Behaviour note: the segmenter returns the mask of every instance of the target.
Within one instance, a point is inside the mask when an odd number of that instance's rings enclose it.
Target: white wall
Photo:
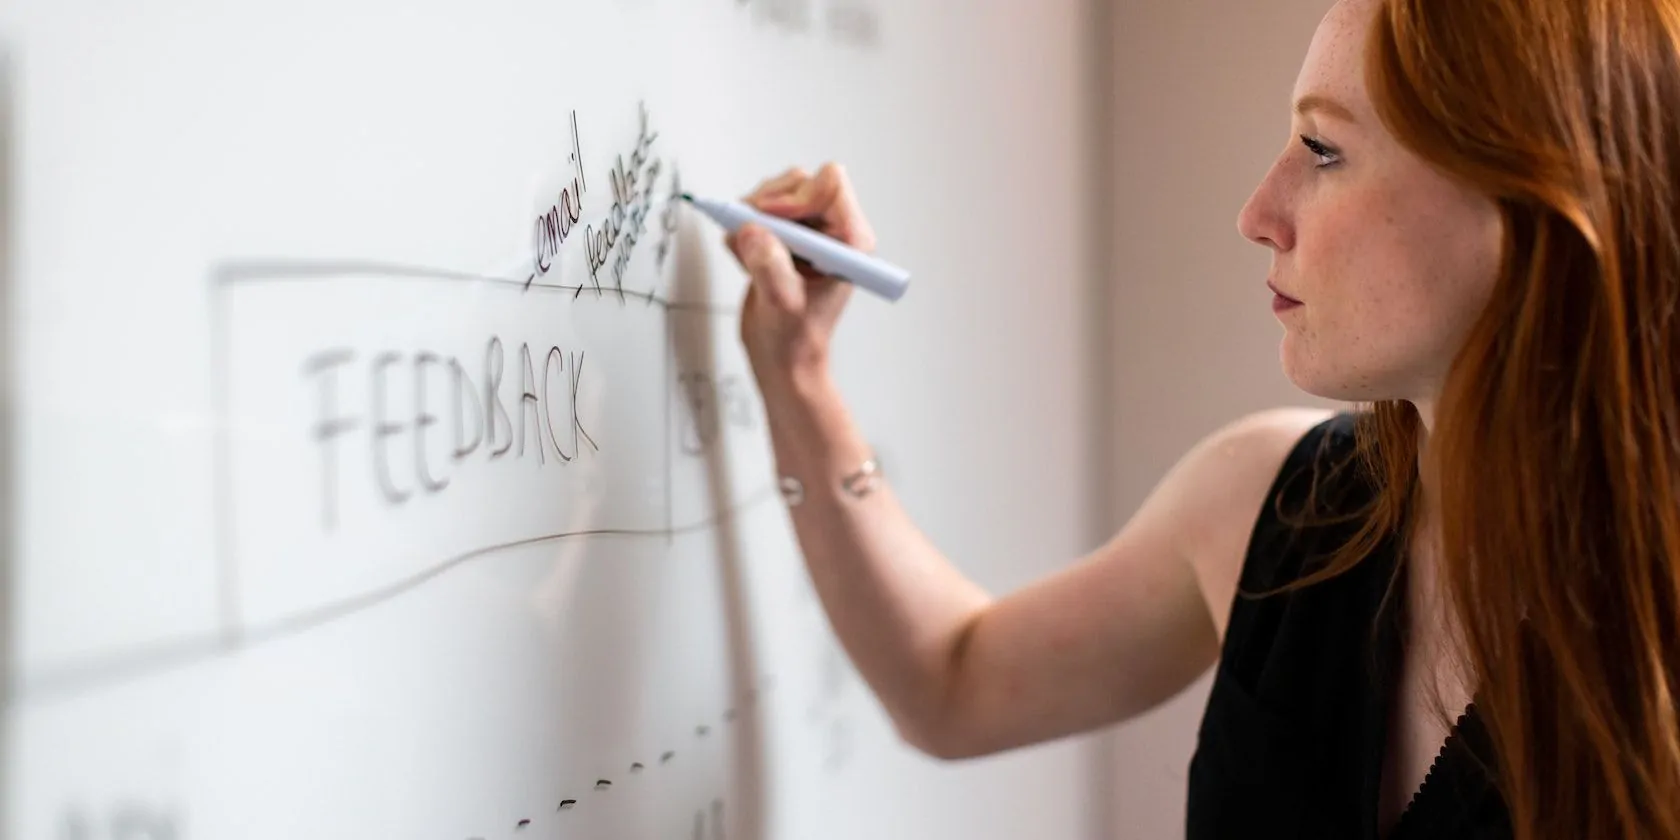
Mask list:
[[[1112,94],[1113,202],[1111,319],[1113,456],[1115,525],[1130,517],[1165,470],[1199,437],[1242,412],[1278,404],[1319,402],[1297,391],[1280,372],[1276,353],[1280,329],[1270,313],[1264,282],[1269,260],[1265,249],[1243,239],[1235,229],[1237,212],[1287,138],[1289,97],[1306,46],[1331,0],[1176,0],[1116,3],[1112,13]],[[1112,838],[1181,838],[1188,762],[1206,695],[1205,679],[1173,701],[1112,734]]]

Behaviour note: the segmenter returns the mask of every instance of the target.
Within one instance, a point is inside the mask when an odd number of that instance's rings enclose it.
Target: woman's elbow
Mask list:
[[[956,761],[982,757],[996,751],[985,745],[984,740],[965,730],[952,715],[938,715],[920,719],[895,716],[893,722],[899,738],[908,745],[929,757],[944,761]]]

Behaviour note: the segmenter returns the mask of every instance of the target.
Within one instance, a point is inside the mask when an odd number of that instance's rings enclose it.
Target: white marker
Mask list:
[[[834,238],[795,222],[763,213],[743,203],[735,201],[722,202],[696,198],[685,192],[681,197],[732,233],[748,222],[764,226],[783,243],[792,254],[810,264],[817,272],[849,281],[890,301],[897,301],[907,290],[910,277],[908,272],[850,246]]]

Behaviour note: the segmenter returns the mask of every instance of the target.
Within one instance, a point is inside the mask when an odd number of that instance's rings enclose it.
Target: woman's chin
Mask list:
[[[1393,397],[1388,390],[1380,387],[1378,378],[1362,373],[1360,366],[1341,363],[1326,363],[1326,355],[1302,347],[1296,336],[1286,335],[1280,349],[1280,362],[1286,378],[1300,391],[1317,398],[1353,403],[1377,401]],[[1334,358],[1342,354],[1327,354]]]

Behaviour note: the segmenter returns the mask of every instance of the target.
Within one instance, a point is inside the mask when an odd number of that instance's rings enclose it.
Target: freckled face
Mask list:
[[[1296,386],[1316,396],[1347,401],[1433,400],[1467,331],[1487,302],[1498,271],[1503,231],[1497,207],[1490,199],[1450,180],[1401,145],[1378,121],[1364,81],[1364,41],[1382,0],[1340,0],[1324,18],[1308,50],[1294,90],[1296,106],[1290,140],[1240,213],[1239,229],[1245,237],[1272,250],[1271,284],[1282,294],[1276,314],[1285,329],[1279,355],[1285,372]]]

